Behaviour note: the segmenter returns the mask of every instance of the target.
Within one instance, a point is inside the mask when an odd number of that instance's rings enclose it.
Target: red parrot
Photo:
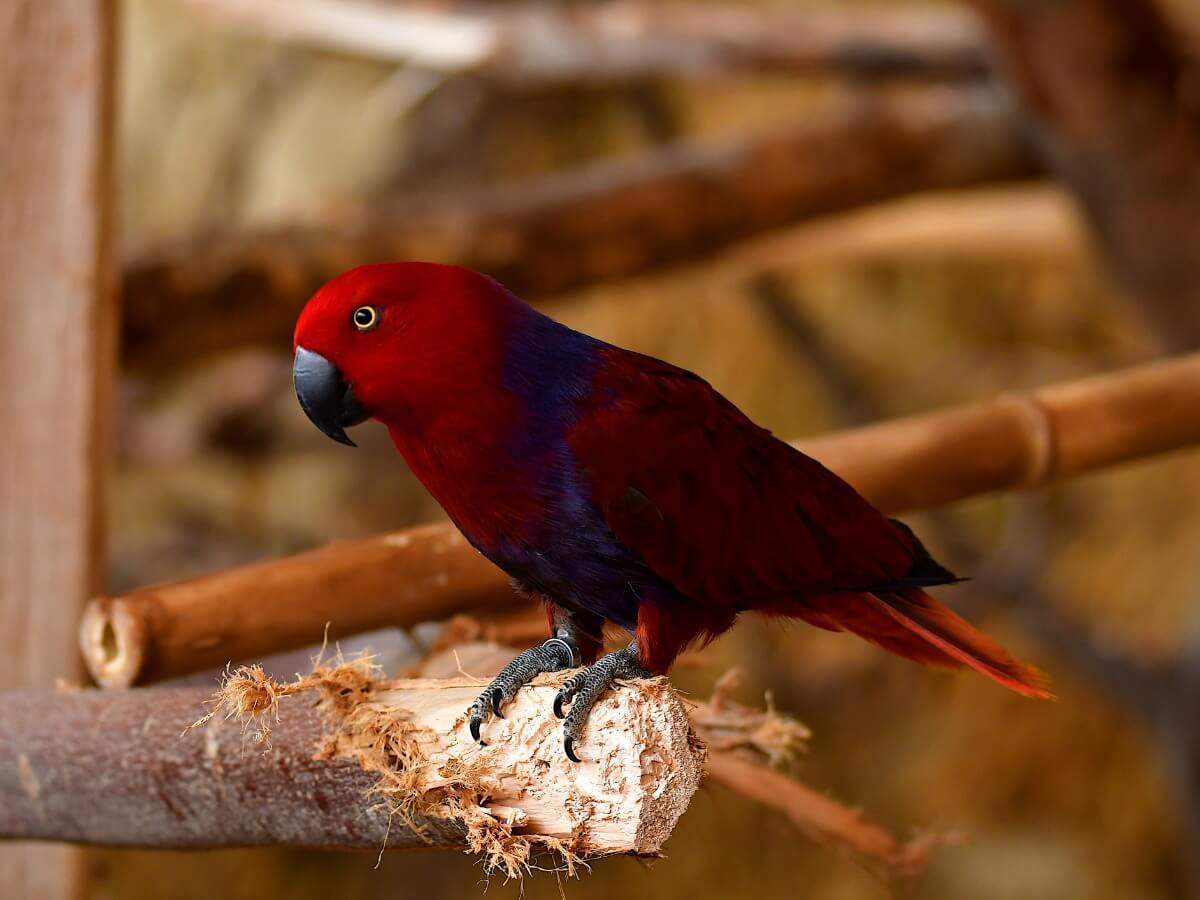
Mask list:
[[[479,741],[481,725],[537,673],[590,664],[565,682],[553,705],[564,724],[565,753],[577,762],[574,748],[592,703],[615,679],[665,673],[683,648],[726,632],[742,612],[797,618],[824,629],[849,631],[892,653],[932,666],[967,666],[1024,696],[1050,696],[1041,677],[928,594],[926,588],[959,580],[934,560],[907,526],[880,513],[837,475],[757,425],[699,376],[671,364],[596,340],[544,316],[485,275],[453,266],[408,262],[359,267],[328,282],[308,301],[295,330],[294,385],[303,411],[326,436],[353,446],[344,429],[372,418],[384,424],[410,468],[475,548],[548,606],[550,639],[513,660],[470,708],[470,731]],[[605,621],[634,635],[628,646],[597,660]]]

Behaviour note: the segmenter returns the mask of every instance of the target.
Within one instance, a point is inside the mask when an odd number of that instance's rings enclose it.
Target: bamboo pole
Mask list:
[[[1000,490],[1025,490],[1124,462],[1200,444],[1200,353],[1023,393],[1005,393],[991,400],[876,424],[801,442],[799,447],[844,477],[883,511],[894,513],[943,505],[961,499]]]
[[[588,284],[702,258],[745,239],[810,218],[922,191],[1020,179],[1037,173],[1007,107],[991,91],[949,89],[865,98],[809,113],[804,119],[764,134],[723,139],[694,139],[526,182],[447,200],[431,208],[382,204],[330,225],[200,233],[134,250],[127,259],[123,292],[123,356],[128,367],[145,370],[167,369],[205,355],[254,344],[289,346],[297,315],[305,300],[328,279],[364,261],[415,259],[456,263],[488,273],[522,296],[543,297]]]
[[[4,428],[0,464],[0,688],[49,687],[58,677],[78,677],[80,667],[73,643],[79,609],[103,582],[105,489],[107,483],[109,414],[114,377],[115,294],[110,175],[113,127],[115,10],[107,0],[4,0],[0,13],[0,316],[0,417]],[[82,857],[69,849],[19,845],[0,848],[0,895],[51,900],[77,896],[87,880]]]
[[[432,525],[393,535],[339,544],[262,564],[95,601],[87,610],[81,629],[81,648],[90,670],[101,685],[117,687],[143,683],[319,641],[327,621],[333,635],[444,618],[473,609],[500,610],[521,602],[500,572],[489,565],[448,525]],[[1127,461],[1200,444],[1200,354],[1119,372],[801,441],[796,445],[840,474],[887,514],[931,507],[998,490],[1023,490]]]
[[[87,607],[80,625],[79,642],[93,678],[103,687],[122,687],[155,681],[240,660],[257,659],[283,648],[294,648],[388,626],[407,627],[447,617],[447,610],[466,612],[514,603],[514,594],[502,575],[469,545],[455,529],[437,524],[369,538],[339,542],[291,557],[236,568],[177,583],[149,587],[120,596],[95,600]],[[372,598],[363,604],[348,598]]]

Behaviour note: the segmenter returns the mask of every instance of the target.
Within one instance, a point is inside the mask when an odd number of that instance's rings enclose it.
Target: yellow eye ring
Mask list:
[[[356,329],[361,332],[369,331],[377,326],[379,319],[379,312],[374,306],[363,306],[356,309],[352,315],[352,321]]]

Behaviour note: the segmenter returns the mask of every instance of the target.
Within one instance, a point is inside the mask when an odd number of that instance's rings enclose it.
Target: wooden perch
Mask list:
[[[95,600],[84,610],[78,639],[91,674],[102,687],[120,687],[162,679],[239,660],[259,658],[282,648],[302,647],[321,640],[327,626],[330,639],[390,626],[409,627],[455,613],[513,604],[513,592],[501,575],[452,528],[431,524],[399,533],[336,543],[289,558],[231,569],[178,583],[146,588],[121,596]],[[304,576],[298,581],[288,560],[300,560]],[[368,604],[346,604],[346,597],[374,598]]]
[[[750,709],[728,699],[738,680],[733,671],[717,682],[711,702],[683,705],[664,679],[623,683],[595,709],[585,734],[583,764],[570,764],[562,753],[560,725],[550,712],[553,694],[567,673],[542,677],[515,697],[505,719],[488,723],[486,748],[472,743],[465,731],[465,709],[486,681],[479,678],[381,680],[367,658],[316,666],[312,674],[285,685],[268,679],[258,667],[245,667],[228,677],[210,714],[196,722],[208,692],[195,688],[108,692],[0,692],[0,837],[157,848],[196,848],[277,845],[338,849],[435,847],[481,854],[490,869],[520,876],[542,851],[556,851],[568,868],[578,859],[614,853],[657,854],[698,786],[709,746],[715,780],[785,814],[811,841],[848,848],[891,874],[913,874],[923,868],[934,841],[923,839],[905,844],[865,817],[768,767],[792,759],[809,734],[801,724],[774,712]],[[460,648],[478,675],[490,676],[512,657],[512,649],[471,643]],[[428,670],[444,670],[450,659],[446,654],[428,660]]]
[[[1047,163],[1075,193],[1093,225],[1095,238],[1119,284],[1135,299],[1166,347],[1176,351],[1200,348],[1200,154],[1200,116],[1197,112],[1196,86],[1200,81],[1200,60],[1194,40],[1174,29],[1159,3],[1149,0],[1059,0],[1039,3],[1026,0],[973,0],[992,32],[1004,70]]]
[[[79,642],[90,671],[101,685],[117,687],[144,683],[318,642],[328,621],[330,636],[446,618],[476,608],[502,609],[524,601],[507,586],[505,576],[489,565],[448,525],[431,525],[396,534],[336,544],[282,559],[94,601],[83,617]],[[1126,461],[1200,444],[1200,354],[1125,371],[801,441],[797,445],[846,478],[886,513],[900,513],[998,490],[1027,489]]]
[[[801,442],[801,448],[840,474],[883,511],[891,513],[933,507],[998,490],[1025,490],[1125,462],[1200,444],[1200,353],[1023,393],[1005,393],[991,400],[862,427]]]
[[[465,711],[482,686],[476,679],[380,681],[360,662],[320,668],[294,685],[279,685],[252,668],[234,676],[223,691],[228,705],[193,730],[183,733],[202,713],[210,691],[190,688],[119,692],[0,692],[0,838],[163,848],[197,848],[271,845],[369,849],[429,847],[460,849],[482,854],[491,866],[514,876],[538,850],[557,850],[574,857],[621,853],[657,853],[700,782],[704,754],[692,735],[686,710],[663,678],[617,689],[592,714],[581,765],[571,764],[562,752],[560,723],[550,713],[556,682],[549,678],[517,695],[505,720],[489,725],[487,747],[476,746],[465,729]],[[291,694],[313,689],[322,697],[318,708]],[[257,748],[247,723],[270,737]],[[242,722],[224,717],[230,711],[241,713]]]
[[[429,210],[393,207],[368,211],[335,227],[303,226],[199,234],[142,249],[129,256],[124,275],[122,347],[127,365],[144,369],[167,369],[203,355],[257,343],[289,347],[296,317],[305,299],[327,279],[360,263],[408,259],[454,262],[484,271],[526,297],[545,296],[590,283],[704,257],[737,241],[816,216],[921,191],[1022,178],[1035,170],[1003,104],[987,91],[941,90],[884,96],[810,114],[803,122],[764,135],[718,140],[697,140],[463,198]]]
[[[976,77],[988,71],[986,39],[976,20],[963,10],[938,6],[861,9],[808,9],[785,12],[726,6],[610,2],[580,6],[522,5],[429,6],[349,0],[186,0],[187,5],[219,24],[285,41],[441,72],[471,72],[509,86],[621,83],[652,78],[705,76],[741,72],[848,72],[857,75],[917,75]]]

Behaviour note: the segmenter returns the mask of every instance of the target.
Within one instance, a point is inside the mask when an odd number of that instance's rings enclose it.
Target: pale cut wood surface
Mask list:
[[[108,188],[111,130],[113,4],[103,0],[4,0],[0,5],[0,278],[0,416],[5,428],[0,456],[0,687],[50,687],[58,677],[78,675],[75,624],[81,604],[99,587],[103,472],[114,319]],[[47,900],[73,896],[82,884],[77,852],[60,847],[15,845],[0,848],[0,892],[5,898]]]

